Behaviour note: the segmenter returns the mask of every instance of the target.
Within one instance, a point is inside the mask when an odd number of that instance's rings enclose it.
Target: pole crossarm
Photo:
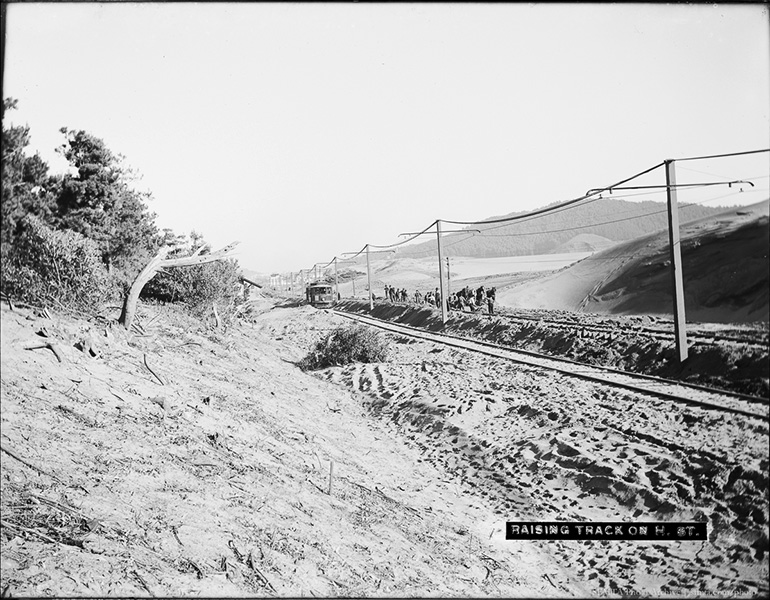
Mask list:
[[[381,250],[377,251],[369,251],[370,254],[391,254],[395,252],[395,250]],[[354,258],[360,254],[362,253],[342,253],[342,255],[347,254],[355,254]],[[369,246],[372,247],[376,247],[374,246]]]
[[[615,190],[632,190],[655,189],[668,189],[694,187],[702,187],[720,185],[728,185],[729,188],[733,185],[749,185],[755,187],[753,182],[746,180],[732,180],[734,181],[714,182],[692,183],[683,184],[661,185],[635,186],[615,186],[608,188],[598,189],[600,188],[593,189],[586,192],[586,196],[592,195],[600,192],[607,191],[611,194]]]
[[[466,229],[450,230],[446,230],[442,229],[441,233],[470,233],[472,232],[477,233],[481,233],[481,230],[477,229]],[[433,235],[433,232],[421,232],[417,233],[401,233],[397,235],[402,236],[408,235],[410,236],[429,235]]]

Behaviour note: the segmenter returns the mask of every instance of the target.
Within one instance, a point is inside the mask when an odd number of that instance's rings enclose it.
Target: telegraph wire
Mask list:
[[[421,235],[425,233],[434,226],[435,226],[438,221],[434,221],[433,223],[424,229],[420,232],[412,235],[412,237],[394,244],[382,246],[374,245],[370,245],[371,248],[377,248],[382,249],[393,248],[404,244],[415,239]]]
[[[770,149],[763,149],[757,150],[733,153],[721,154],[704,156],[692,157],[680,158],[674,159],[673,158],[674,162],[678,162],[696,160],[700,160],[718,158],[737,156],[747,155],[761,153],[766,152],[770,152]]]
[[[663,210],[647,213],[599,223],[593,223],[561,229],[544,231],[485,235],[484,233],[478,234],[472,234],[468,237],[450,242],[444,243],[442,247],[446,248],[466,240],[470,239],[476,235],[483,237],[496,237],[525,236],[572,231],[633,220],[650,216],[666,213],[668,210]],[[680,205],[679,208],[682,209],[697,205],[722,199],[740,194],[740,190],[720,196],[703,200]]]
[[[613,189],[666,165],[668,161],[664,161],[630,177],[609,186],[590,190],[585,195],[537,210],[509,217],[479,221],[464,221],[440,220],[445,223],[457,225],[499,225],[516,222],[526,222],[542,215],[553,214],[574,208],[582,201],[584,206],[601,198],[601,194],[606,191],[611,194]],[[371,248],[386,249],[399,247],[412,241],[436,225],[440,221],[436,220],[420,232],[404,240],[388,245],[379,245],[367,244],[356,253],[344,253],[353,255],[347,260],[353,260]],[[611,221],[604,223],[592,224],[559,230],[517,234],[502,234],[498,237],[503,237],[507,235],[534,235],[534,233],[548,233],[581,229],[630,220],[661,213],[666,211],[655,212]],[[675,162],[698,160],[748,155],[766,152],[770,152],[770,148],[751,151],[713,155],[672,159]],[[479,233],[471,233],[468,237],[452,241],[444,246],[448,247],[478,235],[483,236],[485,232],[498,227],[490,227]],[[704,183],[702,184],[682,184],[675,187],[701,187],[709,185],[717,185],[717,183]],[[617,197],[617,199],[640,195],[662,193],[660,192],[644,192],[639,194],[630,194]],[[643,186],[639,187],[630,187],[625,189],[641,189],[664,188],[668,186]],[[743,192],[742,191],[707,200],[701,202],[708,202]],[[695,202],[681,205],[681,209],[699,203]],[[333,258],[323,269],[327,267],[334,262]],[[682,167],[682,169],[699,172],[695,170]],[[735,180],[736,184],[743,183]],[[492,234],[486,237],[496,236]]]
[[[442,220],[445,223],[460,225],[474,225],[493,224],[521,220],[525,218],[551,212],[556,212],[561,209],[566,209],[572,207],[576,204],[590,198],[595,195],[612,189],[648,173],[666,164],[662,162],[628,178],[606,187],[591,190],[592,193],[584,195],[578,198],[516,216],[484,221],[462,222],[458,221]]]

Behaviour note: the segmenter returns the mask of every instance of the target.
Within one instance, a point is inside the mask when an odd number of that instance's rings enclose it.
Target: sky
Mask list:
[[[243,268],[265,273],[299,271],[369,245],[388,245],[405,239],[398,234],[423,230],[437,219],[470,221],[546,206],[622,180],[665,160],[770,148],[770,22],[765,4],[432,4],[22,3],[8,5],[2,95],[19,100],[8,121],[31,126],[31,152],[39,152],[56,173],[68,167],[55,150],[64,140],[59,128],[81,129],[101,139],[143,177],[136,187],[150,191],[158,225],[180,233],[199,232],[216,248],[240,240],[237,258]],[[752,203],[768,198],[769,154],[676,163],[678,183],[756,178],[743,195],[722,186],[707,188],[711,204]],[[660,169],[638,182],[653,185],[666,182]],[[666,200],[662,195],[638,198]]]

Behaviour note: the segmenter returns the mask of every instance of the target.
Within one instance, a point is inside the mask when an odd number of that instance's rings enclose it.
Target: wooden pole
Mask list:
[[[369,246],[367,243],[366,248],[367,272],[368,291],[369,299],[370,311],[374,310],[373,309],[373,298],[372,293],[371,274],[370,261],[369,250]]]
[[[450,260],[448,256],[446,257],[447,273],[447,296],[451,296],[451,279],[450,264]]]
[[[440,288],[441,306],[442,323],[446,323],[447,319],[447,301],[445,291],[444,274],[442,262],[441,239],[441,220],[436,220],[437,232],[437,236],[439,279]]]
[[[338,257],[334,257],[334,262],[335,284],[335,301],[340,298],[339,297],[338,277],[337,258]]]
[[[671,268],[673,299],[673,311],[675,331],[676,350],[679,361],[684,362],[688,356],[686,333],[685,309],[681,251],[678,209],[674,160],[665,160],[666,174],[669,235],[669,247]]]

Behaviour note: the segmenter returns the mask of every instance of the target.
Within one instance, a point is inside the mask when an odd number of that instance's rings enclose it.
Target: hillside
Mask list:
[[[446,256],[485,257],[513,256],[578,251],[561,249],[562,245],[567,244],[577,235],[599,236],[615,242],[633,239],[665,228],[667,223],[666,204],[658,202],[632,202],[610,199],[602,199],[541,217],[505,224],[472,226],[472,229],[480,229],[482,233],[470,237],[464,233],[446,235],[443,247]],[[725,207],[708,207],[697,205],[681,205],[680,210],[680,221],[684,223],[720,213]],[[418,256],[436,252],[435,240],[401,248],[399,254],[405,256]],[[515,212],[499,217],[492,217],[483,220],[497,219],[524,214]]]
[[[602,236],[591,234],[580,234],[554,248],[551,253],[555,254],[583,252],[594,252],[606,249],[618,243]]]
[[[770,279],[768,275],[770,238],[769,220],[770,200],[747,207],[729,209],[717,215],[690,222],[680,227],[684,280],[686,317],[692,321],[733,322],[768,321]],[[672,304],[667,229],[616,245],[539,280],[509,287],[498,292],[498,302],[503,306],[518,308],[543,308],[615,314],[672,314]]]

